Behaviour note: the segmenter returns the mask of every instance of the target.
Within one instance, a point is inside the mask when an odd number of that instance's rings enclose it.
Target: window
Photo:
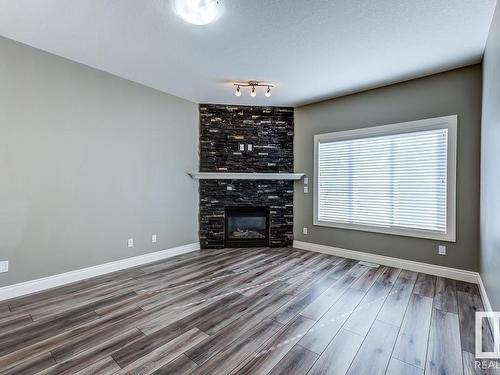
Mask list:
[[[314,224],[324,226],[450,241],[455,241],[455,200],[457,115],[319,135],[315,135],[315,180],[314,203]]]

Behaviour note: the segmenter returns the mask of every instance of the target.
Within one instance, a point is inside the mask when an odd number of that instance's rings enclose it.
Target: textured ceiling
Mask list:
[[[467,65],[481,60],[496,0],[225,0],[225,14],[216,23],[206,26],[194,26],[185,23],[174,15],[168,0],[0,0],[0,35],[195,102],[285,105],[295,106]],[[271,98],[265,98],[262,91],[253,99],[246,90],[241,97],[235,97],[229,80],[269,80],[277,85]]]

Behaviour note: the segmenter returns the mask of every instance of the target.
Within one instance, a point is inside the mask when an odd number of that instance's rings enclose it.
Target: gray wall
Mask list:
[[[483,62],[484,75],[483,80],[482,143],[481,166],[481,254],[480,267],[481,275],[494,310],[500,310],[500,3],[498,3],[490,31]]]
[[[165,94],[0,37],[0,260],[10,260],[10,271],[0,275],[0,285],[6,285],[160,250],[197,241],[197,184],[185,174],[185,170],[196,170],[198,165],[198,109],[196,104]],[[126,248],[127,237],[134,237],[136,247]],[[158,234],[158,243],[151,244],[152,233]]]
[[[303,194],[302,183],[297,183],[294,196],[295,200],[294,236],[297,240],[435,264],[471,270],[478,270],[479,224],[479,176],[480,154],[480,130],[482,75],[480,64],[419,79],[297,108],[295,112],[295,137],[294,152],[296,172],[305,172],[313,182],[313,136],[317,134],[414,120],[447,115],[458,114],[457,229],[457,243],[445,243],[448,255],[440,257],[437,253],[438,241],[341,229],[313,226],[313,193]],[[309,235],[302,235],[302,227],[309,227]]]

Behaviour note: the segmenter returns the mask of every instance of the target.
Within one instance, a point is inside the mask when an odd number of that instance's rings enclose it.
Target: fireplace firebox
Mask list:
[[[240,207],[236,208],[225,208],[225,228],[224,247],[250,247],[269,246],[270,231],[269,220],[269,208],[253,208],[255,207],[243,208]]]

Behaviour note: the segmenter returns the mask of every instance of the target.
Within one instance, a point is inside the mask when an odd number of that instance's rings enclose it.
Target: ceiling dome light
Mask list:
[[[223,12],[223,6],[221,0],[173,0],[173,8],[176,14],[186,22],[196,25],[206,25],[217,20]]]
[[[266,91],[265,94],[266,97],[270,97],[271,95],[271,90],[270,86],[268,86]]]
[[[254,85],[253,84],[251,91],[251,96],[254,97],[256,96],[256,90]]]
[[[236,89],[235,94],[238,98],[239,97],[242,95],[240,88],[240,86],[237,86]]]

